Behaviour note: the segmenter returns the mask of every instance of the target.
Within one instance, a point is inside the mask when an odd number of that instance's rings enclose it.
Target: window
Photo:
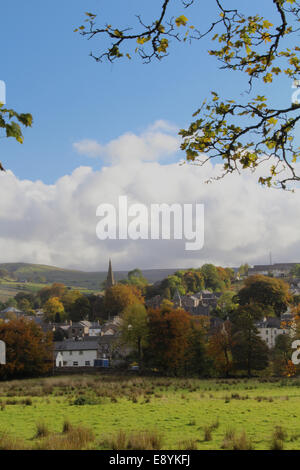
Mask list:
[[[90,361],[85,361],[85,366],[90,366]]]
[[[63,366],[67,366],[67,361],[63,361]]]
[[[69,355],[72,355],[72,351],[71,352],[70,350]]]
[[[78,366],[78,362],[73,362],[73,366]]]
[[[83,351],[79,351],[79,354],[82,355],[83,355]]]

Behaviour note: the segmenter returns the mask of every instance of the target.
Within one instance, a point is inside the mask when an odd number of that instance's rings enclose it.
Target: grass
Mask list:
[[[271,449],[300,450],[300,381],[296,379],[273,380],[263,379],[205,380],[178,378],[150,378],[95,375],[80,375],[4,382],[0,382],[0,448],[79,449],[183,449],[221,449],[254,450]]]

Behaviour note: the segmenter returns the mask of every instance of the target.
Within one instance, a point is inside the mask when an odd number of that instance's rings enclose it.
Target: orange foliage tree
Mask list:
[[[234,343],[231,324],[229,321],[225,321],[221,326],[217,327],[209,339],[208,346],[208,353],[214,362],[215,369],[221,373],[228,377],[230,371],[233,367],[232,348]]]
[[[182,370],[186,362],[190,344],[191,326],[191,317],[187,312],[182,309],[173,309],[169,308],[164,310],[158,309],[149,309],[148,313],[149,321],[149,342],[151,361],[155,366],[165,371],[174,373],[176,375]]]
[[[66,290],[66,286],[64,284],[60,283],[54,283],[50,286],[47,286],[43,288],[37,293],[40,298],[43,305],[46,301],[52,297],[56,297],[60,299],[62,298]]]
[[[22,318],[0,324],[0,339],[6,343],[6,365],[0,365],[0,377],[4,378],[36,376],[47,374],[53,368],[53,350],[52,333],[44,333],[42,329],[35,322]]]
[[[106,290],[104,301],[104,307],[107,314],[111,316],[120,315],[127,307],[131,305],[144,303],[144,299],[141,293],[140,289],[133,285],[117,284]]]

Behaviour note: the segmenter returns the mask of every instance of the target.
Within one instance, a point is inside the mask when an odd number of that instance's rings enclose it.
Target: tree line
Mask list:
[[[105,291],[105,296],[86,295],[70,290],[63,285],[57,283],[42,289],[36,294],[30,294],[30,302],[24,292],[16,295],[19,307],[25,299],[33,305],[36,300],[45,310],[45,319],[49,321],[61,320],[67,315],[75,320],[90,318],[97,310],[97,302],[101,303],[99,314],[103,320],[109,315],[121,317],[121,328],[115,341],[131,350],[128,360],[137,362],[142,370],[171,375],[224,376],[239,374],[251,375],[260,371],[282,375],[291,374],[291,339],[289,335],[279,335],[274,349],[270,350],[258,334],[257,324],[266,316],[278,318],[290,307],[297,325],[300,314],[299,304],[295,303],[288,286],[283,280],[256,274],[246,279],[238,291],[225,291],[219,300],[217,306],[211,316],[193,316],[181,308],[177,308],[169,299],[165,298],[159,308],[147,308],[142,289],[133,284],[119,283]],[[40,327],[26,317],[0,323],[0,338],[8,343],[8,351],[9,367],[3,368],[8,376],[42,374],[53,367],[51,347],[52,340],[63,340],[48,333],[43,333]]]

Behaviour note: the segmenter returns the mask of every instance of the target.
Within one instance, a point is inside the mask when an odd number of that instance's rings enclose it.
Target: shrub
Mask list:
[[[212,439],[212,430],[211,426],[205,426],[204,429],[204,441],[211,441]]]
[[[275,426],[275,428],[273,432],[273,438],[276,439],[283,441],[287,438],[287,432],[281,427],[283,426]]]
[[[63,433],[67,433],[71,431],[73,429],[71,424],[69,420],[67,419],[65,419],[63,425],[62,433],[63,431]]]
[[[271,442],[270,449],[271,450],[283,450],[284,446],[284,445],[283,441],[279,439],[273,438]]]
[[[231,429],[228,429],[225,434],[223,443],[221,448],[223,449],[230,450],[253,450],[253,445],[251,440],[249,439],[244,431],[238,436],[236,436],[235,431]]]
[[[124,431],[120,430],[116,435],[109,439],[101,443],[106,447],[108,447],[112,450],[161,450],[163,441],[162,435],[154,431],[144,431],[137,433],[132,433],[128,434]]]
[[[48,427],[44,421],[41,421],[36,424],[36,431],[35,438],[41,438],[46,437],[49,435],[49,431]]]
[[[81,406],[86,405],[94,405],[99,403],[99,400],[93,395],[85,395],[83,394],[75,399],[73,403],[73,405]]]
[[[191,419],[188,424],[188,426],[195,426],[196,424],[196,420],[195,419]]]
[[[195,439],[187,439],[189,440],[182,441],[178,443],[177,449],[180,450],[197,450],[197,440]]]
[[[53,434],[49,436],[37,443],[35,448],[38,450],[80,450],[85,449],[90,446],[88,445],[96,439],[92,430],[84,427],[79,426],[77,427],[71,427],[70,431],[62,435],[57,435]]]
[[[245,432],[246,431],[243,431],[240,436],[236,437],[233,442],[233,450],[253,450],[253,445],[251,441],[247,436]]]
[[[25,450],[26,448],[25,442],[21,439],[19,439],[12,437],[5,433],[1,433],[0,436],[0,451],[7,450]]]

